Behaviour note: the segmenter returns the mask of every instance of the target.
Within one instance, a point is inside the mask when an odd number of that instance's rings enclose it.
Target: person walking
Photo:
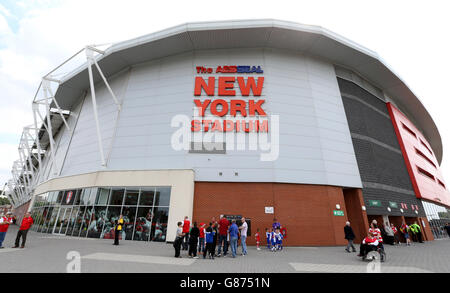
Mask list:
[[[114,229],[114,241],[113,245],[119,245],[119,236],[122,232],[123,225],[124,223],[123,217],[122,213],[119,217],[118,221],[117,219],[116,221]]]
[[[175,251],[175,258],[181,258],[180,253],[180,251],[184,236],[183,229],[183,224],[182,222],[178,222],[177,225],[176,236],[173,244]]]
[[[184,235],[183,246],[182,250],[188,250],[189,236],[190,226],[190,222],[188,216],[185,216],[183,223],[183,233]]]
[[[197,222],[194,222],[193,226],[190,231],[189,236],[189,253],[188,253],[190,257],[198,259],[197,258],[197,245],[200,232],[199,228],[197,226]]]
[[[241,222],[242,220],[242,225],[239,227],[241,240],[242,250],[242,254],[243,256],[247,255],[247,248],[246,243],[247,235],[248,225],[245,220],[245,217],[242,217]]]
[[[227,256],[228,248],[227,235],[230,223],[229,223],[228,219],[225,218],[224,215],[220,215],[220,219],[218,224],[219,238],[219,245],[217,255],[219,258],[221,255],[221,250],[223,246],[223,256],[225,257]]]
[[[0,249],[3,249],[4,247],[2,245],[5,238],[10,224],[12,224],[12,218],[4,215],[3,213],[0,217]]]
[[[19,246],[20,238],[22,238],[22,245],[19,247],[24,249],[25,245],[28,231],[33,224],[34,222],[29,212],[25,213],[25,214],[18,232],[16,238],[15,242],[15,246],[12,248],[18,248]]]
[[[354,247],[353,242],[355,238],[355,235],[353,230],[351,226],[349,221],[347,221],[345,226],[344,229],[345,238],[348,242],[347,246],[345,250],[349,253],[351,253],[350,250],[351,247],[352,249],[353,250],[351,251],[356,252],[356,248]]]
[[[235,220],[233,219],[229,228],[229,230],[230,244],[232,253],[232,257],[235,258],[237,253],[237,248],[238,236],[239,230]]]
[[[410,227],[411,231],[415,234],[414,235],[415,240],[419,242],[420,243],[424,243],[422,237],[421,229],[420,224],[419,226],[416,220]]]

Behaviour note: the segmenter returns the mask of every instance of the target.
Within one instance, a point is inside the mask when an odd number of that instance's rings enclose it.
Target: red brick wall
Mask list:
[[[422,218],[417,218],[419,219],[418,222],[422,229],[422,233],[424,234],[424,240],[429,241],[433,241],[434,239],[434,237],[431,230],[430,225],[426,217]],[[425,229],[423,226],[422,219],[425,223]]]
[[[231,183],[195,182],[193,221],[208,222],[214,216],[218,219],[219,214],[241,215],[251,219],[253,235],[248,235],[248,244],[255,244],[254,235],[258,227],[262,235],[262,240],[265,241],[264,230],[272,226],[274,216],[287,230],[287,237],[284,245],[297,246],[310,246],[342,245],[346,244],[343,229],[347,220],[347,215],[342,188],[338,187],[313,185],[270,183]],[[334,216],[332,211],[337,209],[335,204],[339,204],[344,212],[345,216]],[[268,206],[274,206],[274,214],[265,214],[264,208]]]
[[[368,219],[366,211],[361,210],[363,205],[364,207],[364,202],[361,189],[356,189],[346,189],[343,191],[346,204],[347,216],[350,222],[356,237],[354,241],[356,243],[361,243],[362,239],[366,238],[369,225]]]

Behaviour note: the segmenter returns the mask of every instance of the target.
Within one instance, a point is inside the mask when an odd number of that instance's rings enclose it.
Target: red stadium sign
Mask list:
[[[235,119],[230,120],[214,119],[195,119],[191,121],[191,131],[195,132],[203,130],[205,132],[212,131],[227,132],[231,131],[242,132],[268,132],[268,119],[260,120],[257,117],[268,117],[262,106],[266,100],[262,99],[251,99],[247,100],[241,99],[231,99],[228,101],[222,98],[216,99],[210,97],[235,97],[238,90],[242,97],[257,97],[261,96],[264,84],[264,77],[260,76],[256,78],[252,76],[224,76],[216,77],[212,76],[205,78],[202,76],[195,77],[194,96],[199,97],[203,95],[209,97],[205,99],[195,98],[194,103],[198,111],[198,116],[203,118],[208,110],[211,115],[219,118],[227,115],[233,117],[251,117],[256,119],[237,120]],[[264,73],[260,66],[217,66],[215,73],[259,74]],[[212,74],[214,70],[203,66],[196,66],[197,74]]]

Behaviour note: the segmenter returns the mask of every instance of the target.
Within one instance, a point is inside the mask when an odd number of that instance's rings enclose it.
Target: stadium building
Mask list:
[[[148,241],[174,241],[177,222],[187,216],[197,222],[208,222],[222,214],[230,218],[246,217],[250,227],[249,244],[254,243],[253,235],[257,228],[263,233],[276,217],[287,230],[286,245],[341,245],[345,243],[343,229],[346,221],[350,220],[359,240],[365,235],[370,221],[374,219],[383,224],[420,223],[425,240],[443,237],[442,225],[450,219],[450,194],[440,169],[443,152],[441,137],[434,121],[421,102],[404,82],[373,52],[347,39],[320,27],[275,20],[234,21],[189,23],[102,48],[89,45],[75,55],[84,57],[83,64],[63,74],[57,74],[72,58],[44,77],[33,101],[34,125],[25,127],[19,147],[20,158],[13,165],[13,177],[8,183],[10,198],[17,211],[31,210],[36,223],[33,227],[34,231],[76,237],[113,238],[113,221],[123,213],[126,223],[121,239]]]

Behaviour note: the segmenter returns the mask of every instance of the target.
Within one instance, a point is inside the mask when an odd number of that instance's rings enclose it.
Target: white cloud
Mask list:
[[[3,16],[11,12],[4,7],[0,9],[0,49],[0,87],[2,91],[0,98],[0,133],[21,131],[22,127],[30,122],[30,104],[42,76],[86,44],[116,42],[146,34],[186,22],[214,20],[261,18],[274,18],[323,26],[377,52],[412,88],[430,112],[440,130],[444,147],[443,173],[446,178],[450,178],[450,128],[450,117],[447,113],[450,99],[450,94],[447,89],[450,45],[448,36],[450,3],[446,1],[427,2],[419,1],[393,1],[381,0],[374,4],[354,0],[348,1],[246,1],[115,1],[107,0],[85,1],[21,1],[16,4],[27,10],[17,22],[18,27],[12,33]],[[2,157],[10,166],[14,158]],[[5,179],[0,173],[0,182]]]
[[[10,158],[16,156],[18,150],[18,146],[16,145],[7,144],[3,143],[0,143],[0,169],[6,170],[10,170],[12,166],[13,161],[10,161]]]

